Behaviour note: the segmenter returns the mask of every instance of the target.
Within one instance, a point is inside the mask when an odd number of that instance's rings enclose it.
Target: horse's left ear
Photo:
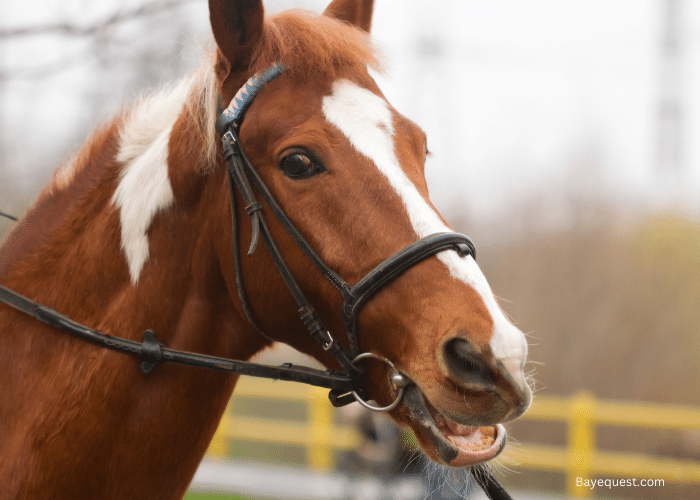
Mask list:
[[[210,21],[213,34],[219,50],[219,56],[223,56],[227,68],[217,68],[220,73],[225,72],[226,74],[219,74],[223,81],[230,73],[236,73],[246,70],[250,62],[256,46],[261,38],[263,27],[264,12],[262,0],[209,0]]]
[[[367,32],[370,32],[372,19],[374,0],[333,0],[324,12],[324,15],[338,19],[349,23]]]

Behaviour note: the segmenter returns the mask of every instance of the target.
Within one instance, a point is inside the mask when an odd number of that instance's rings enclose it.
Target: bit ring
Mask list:
[[[365,400],[354,390],[351,392],[356,401],[362,406],[370,410],[380,412],[387,412],[392,410],[397,407],[403,397],[404,389],[411,384],[411,380],[406,376],[398,371],[392,362],[383,357],[370,352],[366,352],[358,355],[352,361],[353,365],[357,361],[370,358],[376,359],[385,363],[391,368],[390,377],[390,382],[392,387],[396,392],[395,398],[388,406],[376,406]]]

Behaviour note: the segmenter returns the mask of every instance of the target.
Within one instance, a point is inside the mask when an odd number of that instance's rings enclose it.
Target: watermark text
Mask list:
[[[610,489],[614,487],[661,487],[665,486],[665,479],[641,479],[637,478],[613,479],[593,479],[576,477],[576,487],[585,487],[592,490],[596,488],[606,488]]]

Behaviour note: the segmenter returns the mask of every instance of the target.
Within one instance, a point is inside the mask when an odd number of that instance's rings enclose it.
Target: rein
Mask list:
[[[460,257],[476,256],[474,244],[466,235],[448,232],[433,234],[418,240],[387,258],[352,287],[325,263],[286,214],[242,150],[238,135],[245,112],[262,87],[288,70],[282,63],[277,63],[250,79],[232,100],[227,109],[220,111],[216,125],[217,132],[221,135],[228,176],[232,219],[232,253],[239,299],[247,319],[256,330],[267,337],[255,320],[245,292],[239,255],[238,224],[236,213],[238,191],[243,199],[245,210],[251,219],[252,233],[248,256],[252,255],[261,236],[298,308],[299,316],[312,338],[337,360],[343,371],[322,370],[286,363],[280,366],[272,366],[170,349],[158,341],[153,331],[145,330],[142,343],[106,334],[80,324],[50,308],[39,304],[0,285],[0,301],[43,322],[98,346],[139,358],[142,372],[149,375],[159,363],[171,363],[251,376],[303,383],[330,389],[329,398],[333,406],[343,406],[356,401],[372,411],[390,411],[401,402],[404,389],[413,383],[410,379],[398,371],[390,360],[369,352],[360,352],[357,328],[358,316],[364,305],[389,282],[420,262],[443,251],[456,251]],[[347,348],[332,336],[299,286],[276,244],[263,215],[263,206],[256,198],[253,185],[272,212],[299,247],[324,276],[340,293],[343,299],[341,312],[348,344]],[[369,358],[378,359],[389,366],[389,383],[395,393],[394,400],[386,406],[378,406],[367,400],[364,391],[363,367],[359,362]],[[471,472],[490,499],[509,500],[509,496],[492,475],[488,467],[473,467]],[[17,220],[1,212],[2,216]]]
[[[296,366],[289,363],[277,367],[187,352],[167,348],[157,340],[153,331],[147,330],[143,335],[143,342],[138,342],[106,334],[77,323],[49,307],[43,306],[0,285],[0,301],[41,321],[54,327],[65,331],[81,339],[101,347],[137,357],[141,359],[141,369],[143,373],[150,374],[158,363],[165,362],[251,376],[305,383],[335,390],[351,390],[353,386],[351,379],[346,375],[331,371],[324,371],[307,367]]]
[[[0,217],[3,217],[13,221],[16,221],[19,220],[15,217],[11,215],[4,212],[0,211]]]

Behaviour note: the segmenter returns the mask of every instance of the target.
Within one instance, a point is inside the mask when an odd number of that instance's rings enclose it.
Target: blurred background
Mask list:
[[[700,3],[689,0],[447,0],[429,3],[415,0],[376,0],[373,35],[388,57],[387,73],[376,78],[391,104],[426,130],[431,154],[426,169],[432,200],[455,229],[471,236],[479,250],[479,262],[508,315],[530,337],[533,375],[542,416],[510,425],[516,445],[499,467],[501,480],[517,490],[619,498],[700,498],[700,427],[697,410],[700,403],[700,139]],[[181,77],[201,62],[203,51],[211,46],[207,6],[203,0],[138,0],[94,2],[85,0],[26,0],[0,3],[0,210],[19,215],[30,205],[57,165],[78,148],[93,128],[149,90]],[[602,489],[587,493],[571,485],[581,477],[667,477],[664,487]],[[268,12],[300,7],[322,12],[328,0],[266,0]],[[320,474],[348,473],[348,459],[334,457],[331,464],[309,465]],[[253,460],[265,462],[276,456],[289,465],[292,456],[275,450]],[[401,454],[410,456],[411,437],[400,436]],[[230,444],[219,444],[218,457],[236,456]],[[358,422],[367,417],[335,415],[333,422]],[[0,235],[11,227],[11,221],[0,220]],[[648,458],[636,470],[623,464]],[[426,469],[420,466],[417,473],[425,484]],[[639,414],[636,425],[621,421]],[[606,455],[613,465],[601,469]],[[571,458],[578,449],[584,460]]]

